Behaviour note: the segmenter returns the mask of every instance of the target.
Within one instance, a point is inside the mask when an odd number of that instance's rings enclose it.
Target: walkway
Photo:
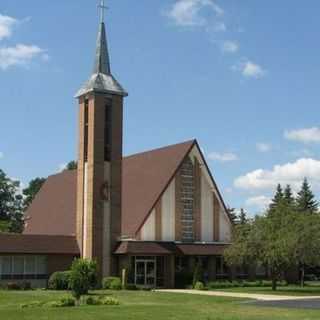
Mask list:
[[[235,292],[215,291],[207,291],[191,290],[169,289],[163,289],[161,290],[155,290],[158,292],[179,293],[192,294],[210,296],[224,297],[241,298],[252,299],[260,301],[294,301],[301,300],[305,301],[316,300],[320,300],[320,296],[286,296],[280,295],[264,294],[242,293]]]

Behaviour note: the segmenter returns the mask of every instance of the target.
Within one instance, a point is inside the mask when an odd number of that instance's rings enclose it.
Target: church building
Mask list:
[[[232,223],[224,202],[197,141],[192,140],[129,156],[123,157],[123,110],[128,93],[112,75],[105,26],[102,18],[99,27],[93,73],[77,94],[79,119],[78,156],[78,170],[67,170],[49,177],[25,214],[25,229],[23,234],[0,234],[0,282],[28,281],[37,287],[44,287],[52,272],[68,270],[74,258],[79,257],[96,260],[100,279],[107,276],[120,276],[125,268],[129,283],[142,287],[173,288],[181,285],[185,276],[192,273],[196,264],[201,264],[206,278],[212,280],[228,276],[222,257],[224,249],[230,244]]]

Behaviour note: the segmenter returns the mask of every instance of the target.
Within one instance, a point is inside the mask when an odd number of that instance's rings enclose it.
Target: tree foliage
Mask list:
[[[278,185],[275,195],[268,209],[263,216],[258,216],[253,220],[235,226],[233,233],[233,244],[226,250],[225,255],[226,262],[230,265],[240,266],[246,264],[256,264],[268,267],[272,280],[274,290],[276,289],[277,283],[283,276],[283,273],[294,266],[299,266],[302,272],[302,282],[303,284],[304,269],[306,265],[311,266],[320,266],[320,216],[318,213],[318,208],[310,187],[305,179],[301,190],[298,195],[297,199],[294,199],[291,187],[287,186],[283,192],[281,185]],[[310,214],[301,214],[301,212],[307,212]]]
[[[23,190],[24,200],[24,210],[26,210],[30,205],[46,180],[46,178],[40,178],[38,177],[30,181],[28,187]]]
[[[300,212],[309,213],[313,213],[318,212],[318,203],[315,199],[315,197],[311,189],[311,187],[307,179],[305,178],[302,184],[301,190],[299,192],[296,200],[297,202],[297,208]]]
[[[77,162],[75,161],[71,161],[67,164],[66,169],[67,170],[76,170],[77,168]]]
[[[0,218],[2,232],[3,231],[19,233],[23,231],[23,198],[19,191],[20,182],[11,180],[0,168]]]
[[[78,300],[80,299],[82,295],[87,295],[88,291],[96,286],[97,280],[97,265],[95,261],[91,261],[84,259],[75,259],[72,264],[69,284],[72,291],[73,296]]]

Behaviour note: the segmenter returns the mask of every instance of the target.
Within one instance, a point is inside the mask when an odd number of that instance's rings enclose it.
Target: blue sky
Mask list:
[[[276,183],[291,183],[296,191],[304,176],[309,178],[318,197],[320,189],[320,130],[319,126],[320,80],[319,1],[309,0],[307,4],[298,1],[178,0],[110,0],[106,21],[113,73],[130,94],[125,103],[124,152],[129,154],[190,139],[197,138],[207,157],[210,166],[227,203],[235,207],[245,207],[252,213],[261,211],[271,195]],[[2,0],[0,6],[0,86],[1,90],[0,167],[12,177],[19,178],[25,185],[32,177],[54,174],[68,161],[76,158],[77,138],[77,105],[73,95],[90,74],[93,62],[98,16],[95,0],[37,1]]]

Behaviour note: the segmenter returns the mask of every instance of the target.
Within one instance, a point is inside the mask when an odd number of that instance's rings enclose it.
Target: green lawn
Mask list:
[[[212,290],[215,291],[238,292],[247,293],[271,294],[277,295],[298,296],[320,296],[320,287],[318,286],[306,286],[302,288],[303,287],[295,286],[285,286],[283,287],[279,287],[278,286],[277,291],[271,291],[273,290],[269,287],[247,287],[241,288],[243,287],[234,288],[220,289]]]
[[[121,304],[118,306],[86,306],[66,308],[48,308],[40,307],[21,309],[18,305],[30,301],[45,301],[56,300],[68,293],[63,293],[44,291],[37,291],[18,292],[8,291],[0,291],[0,319],[9,320],[14,319],[25,320],[50,320],[55,319],[64,320],[79,319],[84,320],[88,319],[97,320],[103,319],[136,320],[158,320],[162,319],[169,320],[191,320],[193,319],[202,320],[289,320],[311,320],[320,318],[320,311],[311,310],[282,309],[257,307],[246,304],[243,300],[228,298],[223,298],[192,295],[136,291],[104,292],[97,292],[94,294],[110,294],[114,297],[119,299]]]

